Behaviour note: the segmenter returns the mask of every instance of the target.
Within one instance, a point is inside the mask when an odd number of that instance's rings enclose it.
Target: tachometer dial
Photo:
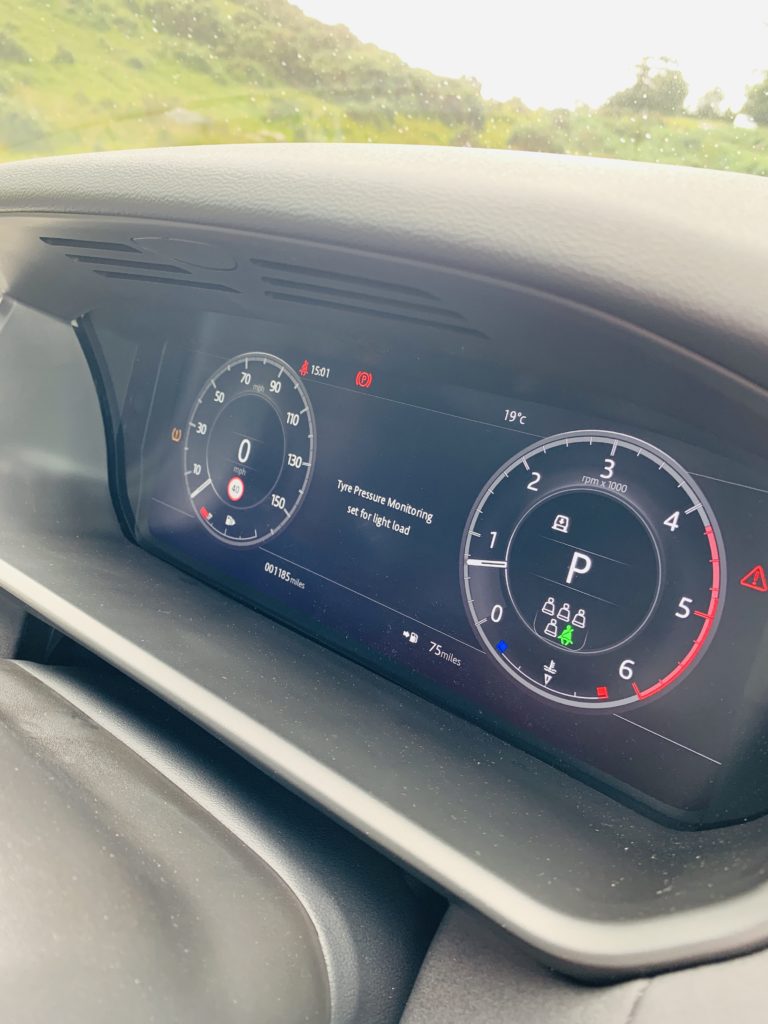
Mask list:
[[[306,494],[313,468],[315,449],[315,429],[313,411],[303,383],[290,366],[275,356],[256,351],[235,357],[217,370],[204,386],[193,407],[185,439],[185,477],[190,500],[203,525],[222,542],[238,545],[262,544],[284,529],[298,510]]]
[[[581,431],[549,438],[509,460],[488,482],[469,517],[463,544],[462,581],[469,617],[480,640],[511,678],[551,701],[586,708],[612,708],[660,695],[684,677],[704,651],[717,626],[726,580],[720,532],[704,496],[682,467],[660,451],[636,439],[616,434]]]

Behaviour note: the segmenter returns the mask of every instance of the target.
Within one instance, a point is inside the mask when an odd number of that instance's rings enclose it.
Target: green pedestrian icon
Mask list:
[[[567,647],[573,645],[573,626],[569,624],[560,632],[558,639],[562,646]]]

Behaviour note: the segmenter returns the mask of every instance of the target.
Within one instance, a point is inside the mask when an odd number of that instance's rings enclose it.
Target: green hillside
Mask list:
[[[0,159],[88,150],[205,143],[295,141],[365,141],[484,146],[579,153],[716,167],[768,174],[768,130],[738,130],[725,121],[601,111],[531,111],[515,100],[504,104],[483,101],[478,83],[469,79],[445,79],[408,66],[396,56],[360,42],[346,28],[324,26],[284,0],[4,0],[0,11]]]
[[[424,71],[412,69],[394,56],[361,43],[344,28],[326,26],[308,18],[285,0],[37,0],[4,0],[0,14],[0,151],[4,157],[90,149],[206,142],[351,140],[454,142],[463,129],[471,131],[483,124],[484,106],[476,82],[442,80]]]

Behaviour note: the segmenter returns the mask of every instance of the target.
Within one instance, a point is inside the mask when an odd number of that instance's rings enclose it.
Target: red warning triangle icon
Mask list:
[[[766,578],[766,573],[762,565],[758,564],[741,579],[741,585],[748,588],[762,592],[768,592],[768,581]]]

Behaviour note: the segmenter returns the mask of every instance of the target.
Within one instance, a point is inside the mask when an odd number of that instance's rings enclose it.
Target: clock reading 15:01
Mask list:
[[[661,695],[685,676],[703,654],[717,627],[725,589],[725,570],[721,535],[705,497],[681,466],[659,450],[635,438],[599,432],[581,431],[548,438],[511,459],[487,482],[469,517],[463,542],[461,576],[466,608],[479,639],[512,679],[551,701],[586,709],[614,708]]]
[[[302,381],[287,363],[267,353],[253,352],[235,357],[219,368],[206,383],[194,403],[186,433],[184,453],[186,486],[189,498],[200,520],[211,533],[224,543],[244,546],[264,543],[285,528],[298,510],[306,494],[315,461],[315,427],[313,411]]]

